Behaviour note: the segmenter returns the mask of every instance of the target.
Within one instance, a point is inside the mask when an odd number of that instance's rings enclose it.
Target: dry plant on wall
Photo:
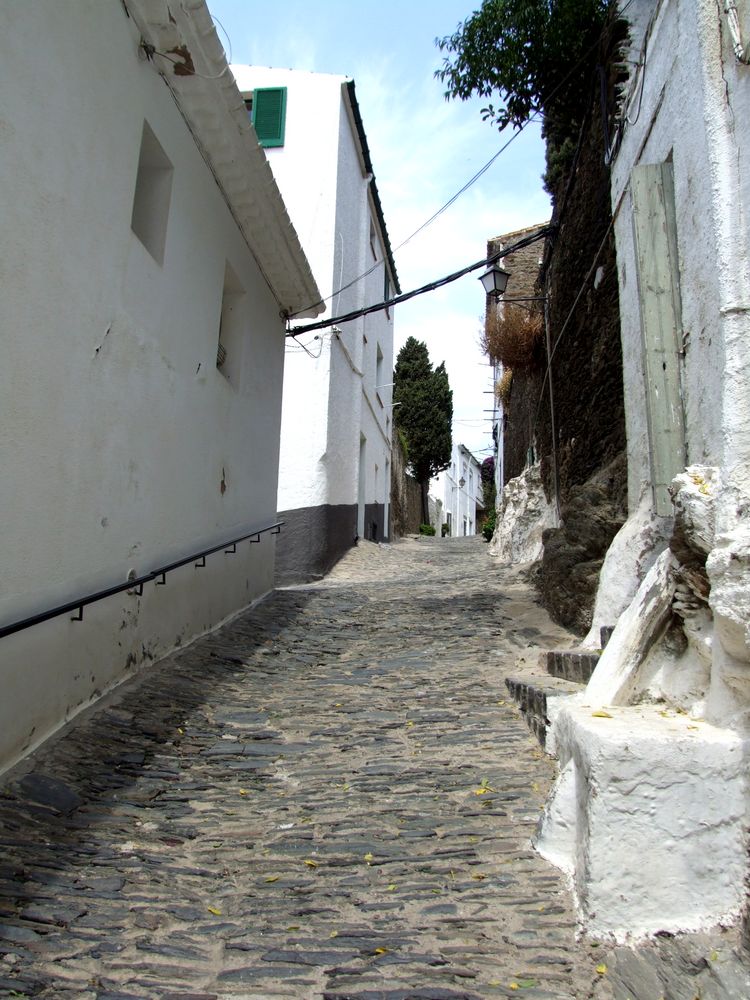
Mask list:
[[[541,340],[543,328],[543,320],[539,312],[520,305],[504,303],[495,311],[490,311],[486,317],[481,344],[482,349],[492,362],[501,363],[506,368],[520,370],[534,367],[536,360],[536,348]]]
[[[513,379],[513,374],[512,369],[506,367],[501,376],[497,381],[495,385],[495,393],[497,401],[506,405],[509,401],[510,397]]]

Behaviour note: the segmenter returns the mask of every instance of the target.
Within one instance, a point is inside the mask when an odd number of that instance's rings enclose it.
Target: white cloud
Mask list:
[[[431,0],[431,4],[394,4],[384,0],[376,7],[332,0],[316,7],[299,0],[289,0],[284,9],[256,8],[249,17],[247,0],[209,0],[209,6],[218,13],[232,37],[234,60],[353,76],[389,233],[394,248],[448,201],[490,158],[508,138],[481,120],[482,98],[465,103],[444,101],[442,84],[432,75],[442,58],[432,42],[435,35],[447,34],[470,10],[462,0]],[[402,288],[408,291],[483,258],[488,238],[546,220],[550,205],[541,187],[543,148],[536,125],[522,132],[476,184],[437,220],[395,255]],[[478,347],[479,318],[485,299],[475,276],[468,276],[452,285],[401,306],[396,310],[396,352],[410,334],[426,342],[435,363],[445,360],[454,394],[457,438],[478,452],[489,440],[482,410],[489,405],[490,371]]]
[[[487,162],[509,135],[500,136],[478,115],[478,101],[471,108],[459,102],[445,103],[433,78],[410,90],[408,101],[402,99],[398,78],[387,63],[369,66],[355,79],[358,95],[402,288],[406,292],[484,258],[487,239],[549,218],[549,201],[538,180],[543,166],[543,149],[536,126],[522,133],[477,182],[426,229],[399,251],[397,244],[419,227]],[[485,298],[476,273],[396,308],[396,353],[410,335],[426,342],[434,365],[445,361],[454,395],[454,436],[477,453],[490,444],[489,414],[482,411],[491,408],[492,372],[478,344]]]

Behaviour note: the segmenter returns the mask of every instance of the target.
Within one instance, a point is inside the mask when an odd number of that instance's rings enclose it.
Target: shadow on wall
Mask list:
[[[277,539],[275,581],[277,587],[310,582],[321,579],[352,546],[357,534],[357,505],[327,505],[280,512],[278,516],[285,524]]]

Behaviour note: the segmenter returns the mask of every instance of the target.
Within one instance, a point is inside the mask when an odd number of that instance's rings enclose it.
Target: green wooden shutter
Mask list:
[[[659,164],[634,166],[631,177],[634,234],[636,250],[646,396],[646,411],[650,450],[651,479],[656,514],[669,516],[673,510],[669,487],[674,476],[683,472],[687,461],[685,427],[681,386],[680,358],[682,327],[673,173],[671,161]]]
[[[253,123],[261,146],[266,147],[284,146],[286,99],[287,88],[281,88],[259,88],[254,91],[253,100]]]

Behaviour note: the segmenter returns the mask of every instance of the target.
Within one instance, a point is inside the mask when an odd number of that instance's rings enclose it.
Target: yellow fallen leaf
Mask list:
[[[267,883],[273,883],[279,880],[280,876],[276,875],[272,876],[270,876],[265,879],[266,884]]]
[[[397,885],[393,883],[392,883],[387,886],[387,891],[391,892],[396,890],[397,889]]]
[[[474,880],[478,880],[479,881],[483,880],[487,877],[486,874],[482,873],[474,873],[476,874],[472,874],[471,878]]]
[[[337,937],[338,935],[338,931],[334,930],[330,932],[329,937],[332,939]]]
[[[592,717],[601,718],[608,718],[610,719],[614,717],[609,713],[604,710],[596,710],[592,712]]]
[[[182,735],[184,734],[184,730],[180,727],[178,727],[177,730],[178,733]]]
[[[240,788],[239,790],[239,794],[242,796],[244,796],[248,794],[248,790],[243,788]]]
[[[212,914],[217,916],[221,915],[221,910],[213,907],[207,907],[208,911]]]
[[[519,989],[519,986],[517,982],[513,981],[509,984],[509,988],[514,991]]]
[[[374,954],[378,955],[382,955],[388,953],[388,949],[383,947],[379,947],[375,949]]]
[[[313,860],[309,859],[305,859],[304,862],[305,865],[311,868],[316,868],[319,866],[317,862]]]
[[[603,975],[607,973],[608,969],[606,963],[601,963],[596,966],[596,971],[599,975]]]
[[[715,962],[718,960],[719,956],[718,952],[714,950],[714,951],[711,952],[710,957],[710,961]]]
[[[414,722],[411,720],[407,720],[406,725],[406,727],[412,727],[414,726]]]
[[[478,796],[488,794],[491,790],[485,787],[481,787],[474,790],[474,794]]]
[[[374,861],[374,855],[370,852],[369,852],[364,855],[364,860],[369,864],[373,859]]]
[[[497,702],[498,707],[499,706],[503,706],[507,703],[503,700],[501,700]]]

